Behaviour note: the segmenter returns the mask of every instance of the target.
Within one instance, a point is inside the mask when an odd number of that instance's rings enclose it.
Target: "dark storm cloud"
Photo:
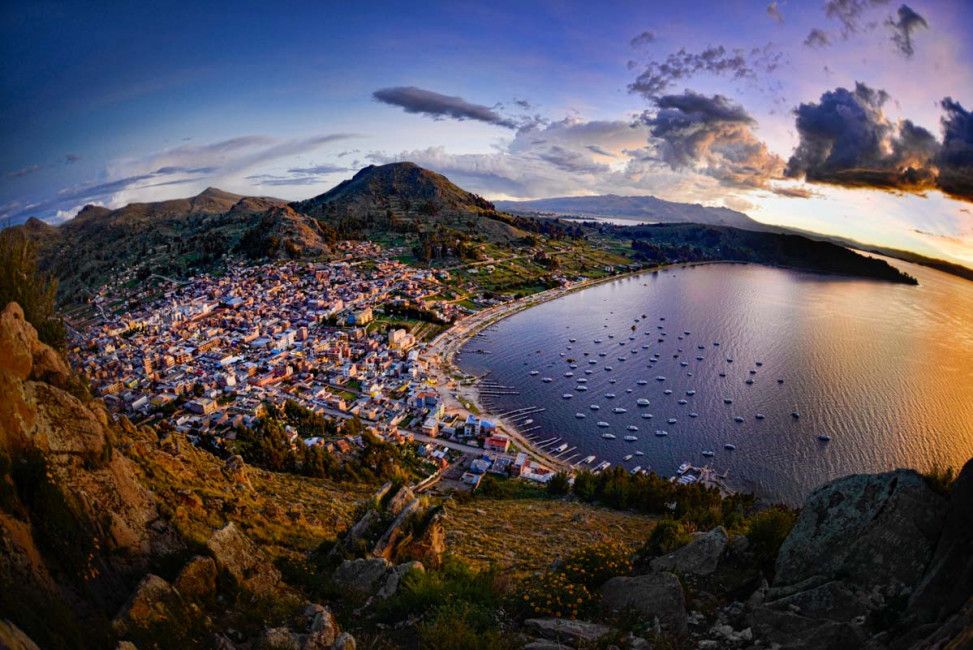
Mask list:
[[[449,96],[416,87],[396,87],[381,89],[374,92],[373,97],[380,102],[399,107],[409,113],[425,115],[437,119],[452,118],[458,120],[474,120],[497,125],[507,128],[516,129],[519,125],[512,119],[502,116],[490,107],[471,103],[458,96]]]
[[[766,9],[767,14],[775,21],[779,24],[782,24],[784,22],[784,18],[780,8],[781,5],[775,0],[769,4]]]
[[[889,98],[885,92],[858,83],[854,90],[840,88],[824,93],[818,103],[801,104],[796,110],[796,125],[801,141],[788,162],[786,174],[791,177],[804,177],[809,182],[917,193],[936,188],[961,200],[973,201],[973,119],[960,104],[948,98],[941,103],[945,112],[942,123],[944,137],[942,144],[927,130],[908,120],[893,123],[884,116],[882,107]]]
[[[937,161],[940,170],[938,181],[942,191],[962,200],[973,201],[973,112],[965,110],[961,105],[950,98],[946,98],[940,103],[945,112],[941,122],[943,130],[943,142]]]
[[[684,80],[703,72],[716,75],[723,75],[736,79],[747,79],[755,81],[761,76],[773,72],[778,67],[782,55],[772,47],[755,48],[748,51],[741,49],[728,50],[722,46],[711,46],[700,52],[689,52],[684,49],[670,55],[663,61],[652,61],[647,64],[642,72],[628,88],[630,92],[640,94],[649,99],[655,98],[678,81]]]
[[[813,28],[803,42],[805,46],[818,48],[830,45],[830,38],[826,32],[817,28]]]
[[[656,99],[657,111],[643,113],[642,122],[651,128],[650,134],[655,140],[657,158],[674,170],[692,170],[713,177],[726,186],[750,189],[767,188],[770,180],[782,178],[783,160],[768,150],[766,144],[757,138],[752,131],[755,122],[743,107],[720,95],[707,96],[687,90],[684,94],[663,96]]]
[[[629,42],[632,47],[639,48],[644,47],[654,42],[656,38],[653,32],[649,31],[644,31]]]
[[[890,17],[886,23],[894,32],[892,39],[899,51],[907,58],[911,58],[914,53],[912,34],[916,29],[928,29],[928,21],[908,6],[904,4],[897,10],[898,20]]]

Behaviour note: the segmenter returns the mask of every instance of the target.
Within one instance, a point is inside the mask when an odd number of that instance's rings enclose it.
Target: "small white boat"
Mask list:
[[[740,416],[736,416],[735,418],[734,416],[734,421],[740,423],[740,422],[744,422],[744,418]]]
[[[542,380],[543,382],[548,383],[552,382],[554,380],[550,377],[546,377],[542,378]]]
[[[679,399],[677,403],[681,405],[684,405],[688,403],[689,402],[685,399]]]
[[[650,413],[644,413],[640,416],[644,419],[650,419],[654,416]]]
[[[583,413],[578,412],[575,415],[576,418],[581,419],[586,418],[586,415]]]
[[[677,475],[679,475],[683,474],[691,468],[691,464],[688,462],[683,462],[679,467],[677,470]]]
[[[626,409],[621,407],[616,407],[612,409],[612,412],[618,414],[627,412],[626,411]]]
[[[569,393],[566,393],[562,395],[563,400],[564,399],[572,399],[573,397],[573,395]]]
[[[618,382],[617,381],[616,379],[610,379],[609,382],[610,384],[614,384]]]
[[[690,412],[688,416],[692,418],[696,418],[700,415],[696,412]]]
[[[565,356],[567,355],[563,352],[559,352],[560,356]]]
[[[758,413],[755,416],[756,419],[760,420],[765,419],[766,416],[764,414]]]
[[[629,454],[623,457],[623,461],[629,461],[633,458],[633,454]]]
[[[576,342],[576,339],[574,338],[569,338],[569,342],[574,343]]]
[[[703,456],[709,457],[714,456],[714,452],[712,451],[710,451],[706,450],[708,451],[703,451],[701,452]]]
[[[649,400],[644,398],[641,398],[637,400],[637,405],[640,406],[647,406],[651,405]]]
[[[627,430],[632,431],[637,431],[639,430],[637,426],[633,425],[628,425],[627,428]]]
[[[611,463],[607,461],[603,461],[593,469],[593,472],[596,473],[600,472],[610,467]]]
[[[539,373],[540,372],[536,370],[532,370],[529,374],[532,376],[537,376]]]
[[[574,373],[569,371],[567,372],[565,372],[563,376],[566,377],[573,377],[574,375]]]
[[[664,394],[667,395],[671,395],[673,391],[670,389],[666,389],[665,391],[664,389]]]
[[[600,406],[594,404],[589,406],[590,410],[596,411],[600,409]]]
[[[677,423],[677,419],[675,418],[669,418],[667,421],[668,424],[673,424]]]
[[[696,394],[696,391],[692,389],[686,391],[686,395],[688,396],[692,396]]]
[[[589,464],[594,461],[596,457],[593,455],[589,455],[580,461],[580,463],[587,464]]]
[[[617,396],[613,393],[606,393],[604,396],[605,398],[612,399],[616,397]]]
[[[585,384],[589,381],[585,378],[580,378],[575,381],[580,384]]]
[[[665,377],[660,375],[655,378],[658,381],[665,381],[666,378]]]
[[[592,370],[588,369],[587,369],[583,372],[587,375],[588,375],[592,374]]]
[[[747,379],[745,383],[748,385],[752,385],[754,384],[754,380],[750,379]]]
[[[568,366],[572,369],[577,369],[578,367],[579,366],[575,363],[572,363]]]
[[[603,341],[600,339],[594,339],[594,343],[597,344],[599,344]]]
[[[623,439],[628,442],[633,442],[638,440],[638,437],[633,435],[625,435]]]
[[[680,366],[685,367],[689,366],[688,365],[688,362],[682,361],[681,363],[680,361]]]
[[[598,353],[599,358],[600,357],[604,357],[607,356],[607,353],[603,352]]]
[[[733,399],[731,398],[724,398],[724,400],[723,400],[725,404],[731,404],[733,403]]]
[[[822,434],[818,435],[818,440],[823,441],[829,441],[831,440],[831,436],[826,434]]]
[[[792,412],[792,417],[796,419],[800,417],[800,414],[796,411]]]
[[[606,366],[605,369],[606,371],[610,372],[614,369],[610,366]]]
[[[610,423],[603,421],[599,421],[596,426],[604,428],[610,427]]]
[[[597,365],[598,361],[594,359],[591,359],[587,362],[591,365]]]
[[[644,456],[644,452],[640,451],[636,451],[635,454],[637,456]]]
[[[636,384],[640,386],[643,386],[647,384],[647,380],[641,379],[639,380],[637,380]]]
[[[731,443],[727,443],[724,445],[724,449],[729,450],[735,450],[736,446]]]
[[[631,470],[631,474],[636,475],[634,474],[638,474],[642,470],[641,466],[636,466]]]
[[[663,430],[657,430],[654,432],[656,437],[663,437],[668,436],[668,432]]]
[[[609,433],[604,433],[606,434],[602,434],[602,438],[605,439],[614,439],[617,437],[613,434]]]
[[[633,389],[626,389],[626,393],[629,394],[633,392]]]
[[[577,391],[587,391],[588,389],[588,387],[584,385],[579,385],[575,387],[576,392]]]

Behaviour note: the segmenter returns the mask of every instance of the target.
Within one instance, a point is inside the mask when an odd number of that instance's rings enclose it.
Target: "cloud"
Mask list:
[[[826,32],[817,28],[813,28],[803,42],[805,46],[816,48],[822,48],[830,45],[830,38]]]
[[[897,11],[898,21],[891,17],[886,21],[886,25],[894,31],[892,39],[898,50],[907,58],[912,58],[914,51],[912,40],[912,34],[916,29],[928,29],[928,21],[904,3]]]
[[[973,113],[964,109],[959,103],[946,97],[940,104],[946,113],[941,120],[943,131],[943,143],[936,161],[939,167],[938,183],[943,192],[966,201],[973,201]]]
[[[778,0],[774,0],[767,6],[766,11],[771,18],[779,24],[784,24],[784,18],[780,8],[784,3],[778,3]]]
[[[689,170],[712,177],[723,186],[750,189],[768,188],[769,180],[782,177],[784,162],[779,156],[770,152],[765,143],[757,138],[751,129],[756,123],[743,107],[721,95],[707,96],[688,90],[680,95],[667,95],[656,99],[657,111],[643,113],[642,120],[656,141],[657,157],[674,171]]]
[[[479,121],[512,129],[518,128],[519,124],[510,118],[502,116],[488,106],[470,103],[458,96],[449,96],[412,86],[386,88],[375,91],[372,96],[380,102],[399,107],[408,113],[425,115],[437,119],[452,118],[460,121],[467,120]]]
[[[614,154],[597,145],[585,145],[586,149],[596,154],[603,156],[615,158],[617,154]]]
[[[640,48],[648,46],[656,40],[654,33],[650,31],[645,31],[630,40],[631,47]]]
[[[80,156],[75,154],[67,154],[65,157],[65,164],[72,164],[80,160]]]
[[[808,182],[916,193],[937,189],[962,200],[973,201],[973,118],[960,104],[948,98],[940,104],[946,113],[941,121],[944,135],[942,144],[927,130],[906,119],[893,123],[884,114],[882,108],[889,98],[887,93],[858,82],[854,90],[840,88],[824,93],[818,103],[801,104],[795,111],[800,142],[787,164],[786,174],[790,177],[804,177]]]
[[[43,169],[44,165],[32,165],[5,174],[5,178],[21,178],[35,173]]]
[[[651,100],[672,86],[675,82],[685,80],[703,72],[716,75],[724,75],[734,79],[757,81],[761,77],[774,72],[779,65],[782,54],[769,44],[762,48],[754,48],[748,51],[741,49],[728,50],[723,46],[711,46],[700,52],[690,52],[684,49],[670,55],[663,61],[650,61],[632,84],[628,86],[630,92],[639,94]]]
[[[872,22],[861,24],[865,13],[872,8],[887,5],[890,0],[826,0],[825,5],[825,13],[828,18],[838,20],[842,25],[842,34],[846,39],[850,34],[872,28],[878,23]]]

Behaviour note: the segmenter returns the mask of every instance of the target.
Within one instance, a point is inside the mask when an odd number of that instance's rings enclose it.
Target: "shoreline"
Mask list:
[[[447,411],[467,415],[476,409],[478,416],[496,423],[498,430],[507,435],[519,448],[556,471],[575,472],[574,466],[548,454],[523,435],[515,425],[483,406],[477,384],[482,377],[475,377],[473,382],[465,385],[463,379],[471,377],[461,371],[454,363],[454,355],[470,339],[489,327],[523,310],[549,302],[581,290],[613,281],[676,268],[685,268],[701,265],[740,262],[703,261],[699,262],[686,262],[636,270],[552,289],[479,311],[456,323],[449,329],[439,335],[428,344],[429,366]]]

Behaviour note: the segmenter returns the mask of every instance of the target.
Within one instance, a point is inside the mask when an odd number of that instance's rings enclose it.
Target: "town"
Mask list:
[[[447,411],[426,354],[429,337],[478,310],[437,298],[450,272],[411,267],[392,258],[387,251],[370,242],[344,242],[341,260],[324,262],[283,262],[252,266],[230,265],[225,274],[196,276],[184,283],[166,278],[117,310],[117,294],[96,296],[92,318],[73,331],[72,361],[89,379],[93,389],[111,409],[137,423],[164,423],[213,450],[231,450],[241,428],[252,427],[270,405],[281,407],[290,401],[335,422],[358,419],[373,436],[388,442],[413,445],[452,486],[474,489],[487,472],[545,482],[554,472],[517,448],[513,440],[491,422],[461,410]],[[319,446],[339,459],[354,455],[363,442],[360,434],[304,437],[292,426],[285,429],[291,447]],[[472,307],[487,307],[503,301],[483,297]]]

